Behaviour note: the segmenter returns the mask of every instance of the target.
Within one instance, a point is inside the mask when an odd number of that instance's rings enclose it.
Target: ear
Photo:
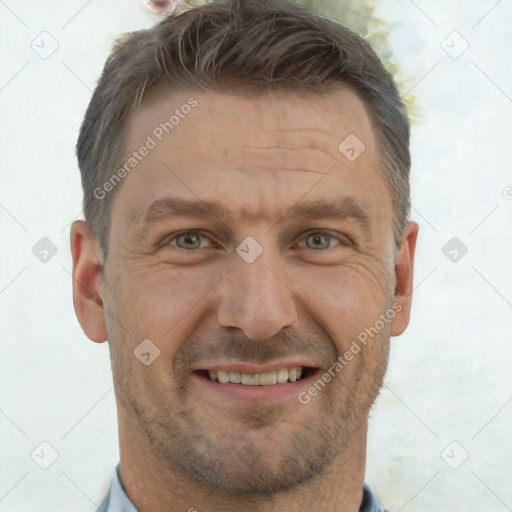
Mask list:
[[[101,343],[107,340],[107,333],[102,295],[103,269],[102,255],[91,225],[84,221],[76,221],[72,224],[70,236],[71,250],[73,262],[73,304],[79,322],[86,336],[94,342]]]
[[[397,336],[403,333],[409,324],[412,300],[413,284],[413,271],[415,251],[419,225],[414,222],[410,222],[406,228],[402,240],[402,244],[395,262],[395,273],[396,281],[393,308],[396,312],[391,325],[391,336]]]

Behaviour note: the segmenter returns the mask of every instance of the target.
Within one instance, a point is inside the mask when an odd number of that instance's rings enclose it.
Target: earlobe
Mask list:
[[[394,303],[393,307],[396,312],[391,325],[391,336],[397,336],[403,333],[409,324],[413,287],[413,272],[415,251],[419,225],[414,222],[410,222],[407,227],[404,233],[402,244],[395,263],[395,271],[396,281]]]
[[[102,259],[92,227],[87,221],[75,221],[71,227],[70,240],[73,263],[73,304],[79,322],[86,336],[93,341],[99,343],[106,341],[107,333],[102,295],[103,269]]]

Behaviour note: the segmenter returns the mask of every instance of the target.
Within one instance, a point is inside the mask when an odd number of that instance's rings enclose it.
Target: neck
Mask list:
[[[296,508],[299,503],[301,509],[319,512],[358,512],[361,504],[365,470],[367,421],[354,433],[349,444],[340,457],[322,473],[307,482],[271,495],[261,495],[243,496],[229,494],[213,486],[198,481],[179,471],[173,470],[165,465],[156,457],[152,446],[129,415],[119,408],[120,478],[125,492],[139,512],[180,512],[186,511],[217,512],[238,512],[242,509],[246,512],[287,512]]]

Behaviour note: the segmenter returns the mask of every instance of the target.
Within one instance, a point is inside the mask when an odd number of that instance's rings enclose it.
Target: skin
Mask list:
[[[118,412],[121,479],[126,492],[139,511],[287,511],[294,509],[355,512],[360,508],[364,478],[368,413],[382,385],[387,365],[390,337],[400,335],[408,326],[413,284],[413,266],[418,224],[408,223],[399,251],[393,244],[391,199],[379,171],[379,153],[367,108],[352,89],[340,83],[322,95],[290,91],[254,95],[217,92],[170,91],[164,84],[153,88],[130,120],[126,144],[127,154],[138,149],[161,122],[193,96],[199,104],[136,167],[118,186],[113,203],[108,256],[105,261],[89,224],[76,220],[71,229],[75,312],[86,335],[95,342],[109,341]],[[317,368],[317,376],[324,374],[362,332],[394,305],[401,309],[307,405],[299,402],[296,393],[274,400],[240,400],[211,389],[193,371],[213,364],[305,362]],[[220,200],[232,217],[204,216],[194,219],[171,214],[146,227],[141,222],[148,207],[154,200],[171,195],[187,199]],[[286,214],[293,206],[306,200],[328,201],[350,196],[365,210],[371,222],[368,231],[353,217],[298,221]],[[349,134],[355,134],[367,147],[352,163],[337,148]],[[132,354],[144,339],[151,339],[161,354],[147,367]],[[241,258],[235,249],[250,235],[264,250],[252,264]],[[176,235],[192,229],[191,237]]]

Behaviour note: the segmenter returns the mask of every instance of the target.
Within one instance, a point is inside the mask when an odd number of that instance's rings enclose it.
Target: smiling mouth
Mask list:
[[[239,384],[247,386],[269,386],[277,384],[288,384],[297,382],[317,372],[317,368],[307,367],[292,367],[290,368],[282,368],[277,370],[255,373],[250,373],[227,370],[200,370],[197,373],[211,381],[222,384]]]

